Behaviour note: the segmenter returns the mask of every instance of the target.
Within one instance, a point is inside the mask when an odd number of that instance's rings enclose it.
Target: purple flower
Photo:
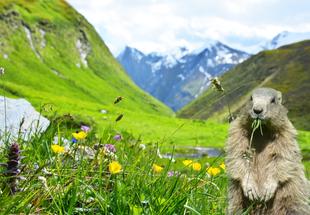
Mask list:
[[[168,177],[173,177],[174,175],[174,171],[169,171],[167,174]]]
[[[105,144],[104,147],[105,151],[109,152],[110,153],[115,153],[116,151],[116,149],[114,145],[112,144]]]
[[[176,171],[169,171],[167,174],[168,177],[179,176],[180,174],[180,172]]]
[[[6,174],[9,178],[8,177],[8,182],[11,193],[12,194],[16,193],[18,190],[17,186],[18,184],[17,178],[19,173],[21,172],[20,168],[20,162],[21,158],[20,153],[21,152],[18,144],[17,143],[13,143],[9,148],[8,156],[8,160],[6,166],[7,167]]]
[[[87,131],[88,133],[90,129],[91,128],[85,125],[82,125],[81,128],[81,130],[87,133]]]
[[[116,135],[112,138],[117,141],[118,141],[122,140],[122,136],[119,134]]]

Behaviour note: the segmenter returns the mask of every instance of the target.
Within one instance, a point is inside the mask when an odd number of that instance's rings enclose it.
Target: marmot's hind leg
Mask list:
[[[306,201],[294,201],[294,199],[298,199],[299,198],[288,196],[286,195],[285,197],[281,198],[280,199],[278,195],[274,200],[273,207],[272,206],[272,211],[271,215],[310,215],[310,207],[307,203]]]
[[[228,215],[237,215],[242,214],[245,208],[244,207],[244,201],[243,192],[239,182],[232,180],[229,183],[229,185],[228,190],[229,188],[228,195]]]

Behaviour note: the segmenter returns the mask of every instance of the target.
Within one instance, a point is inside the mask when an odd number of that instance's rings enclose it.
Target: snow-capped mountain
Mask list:
[[[290,44],[296,42],[304,40],[310,39],[310,32],[299,33],[293,32],[284,31],[274,37],[271,41],[267,42],[263,48],[266,49],[270,50],[271,49],[275,49],[281,46]]]
[[[218,76],[232,68],[232,67],[248,58],[249,54],[229,47],[217,41],[213,41],[205,45],[203,49],[190,51],[184,47],[179,48],[168,54],[156,53],[145,54],[135,48],[127,47],[122,52],[117,58],[137,85],[155,97],[162,101],[174,110],[178,110],[185,105],[198,96],[208,87],[210,83],[209,79],[213,76]]]
[[[258,45],[252,47],[252,49],[251,53],[257,53],[260,51],[265,50],[269,50],[276,49],[282,46],[297,42],[310,39],[310,32],[293,32],[283,31],[270,40],[260,42]]]

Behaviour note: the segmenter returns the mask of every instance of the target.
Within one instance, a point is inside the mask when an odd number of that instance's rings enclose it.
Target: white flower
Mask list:
[[[4,73],[4,68],[0,67],[0,75],[4,75],[5,71]]]
[[[160,152],[159,148],[157,148],[157,155],[159,158],[163,158],[163,157]]]
[[[43,185],[45,189],[48,189],[47,183],[47,179],[46,178],[42,176],[38,176],[38,180],[40,180]]]
[[[140,144],[139,147],[141,150],[145,150],[146,149],[146,145],[144,144]]]

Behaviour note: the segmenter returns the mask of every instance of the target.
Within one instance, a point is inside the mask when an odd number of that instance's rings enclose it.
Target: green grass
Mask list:
[[[9,177],[5,174],[5,167],[0,168],[0,214],[34,213],[49,214],[178,214],[225,214],[227,203],[227,177],[225,171],[219,167],[224,157],[212,158],[205,157],[192,160],[201,164],[201,169],[195,169],[191,166],[185,166],[181,158],[174,160],[159,157],[157,151],[160,147],[157,142],[145,142],[142,137],[138,138],[125,131],[119,132],[116,125],[107,126],[100,136],[93,129],[85,139],[72,144],[61,141],[57,144],[66,146],[66,151],[62,153],[55,153],[51,148],[55,136],[62,138],[71,139],[71,132],[66,121],[52,125],[43,135],[35,136],[28,141],[17,140],[22,151],[20,155],[25,157],[20,164],[21,172],[18,176],[23,178],[18,185],[19,191],[12,195],[10,193]],[[6,141],[6,146],[0,147],[0,163],[7,162],[8,147],[10,143]],[[109,164],[113,161],[118,161],[122,168],[121,172],[114,174],[109,170]],[[110,153],[102,148],[95,147],[95,144],[114,144],[117,153]],[[220,169],[219,175],[211,176],[207,170],[210,166]],[[162,168],[161,172],[155,172],[153,168],[154,163]],[[121,134],[122,138],[119,142],[113,138],[117,134]],[[307,138],[308,133],[303,133],[299,139]],[[168,174],[171,170],[175,173],[171,178]],[[306,163],[305,167],[309,169],[309,163]],[[86,151],[82,149],[88,147]],[[42,177],[47,182],[42,181]]]
[[[196,171],[191,167],[183,165],[182,160],[173,161],[158,157],[156,152],[158,147],[156,143],[146,143],[146,148],[142,149],[140,144],[144,143],[141,139],[137,139],[125,132],[122,133],[123,138],[120,142],[111,138],[118,133],[113,127],[108,127],[99,139],[93,133],[89,134],[86,140],[82,140],[70,147],[68,152],[61,154],[54,153],[51,149],[51,141],[55,135],[63,136],[68,131],[51,127],[42,137],[37,136],[28,142],[19,141],[22,151],[22,156],[26,156],[21,162],[24,167],[20,176],[26,177],[19,184],[20,191],[11,196],[7,178],[4,173],[0,178],[0,185],[2,193],[0,197],[0,214],[32,213],[39,212],[43,214],[90,214],[181,214],[185,213],[194,214],[224,214],[226,202],[226,178],[224,169],[218,175],[210,177],[205,170],[211,165],[217,167],[223,162],[223,158],[212,160],[204,159],[195,161],[201,163],[202,167],[200,171]],[[115,155],[94,149],[94,143],[114,144],[117,150]],[[115,174],[109,173],[108,164],[117,159],[122,166],[122,172]],[[81,152],[78,148],[87,145],[95,154],[93,158]],[[1,148],[0,161],[6,162],[6,149]],[[156,174],[153,169],[153,164],[160,165],[164,169]],[[169,177],[167,171],[178,171],[176,175]],[[46,178],[46,186],[39,180],[40,175]],[[34,169],[35,163],[40,168]],[[51,173],[46,174],[43,168]],[[71,139],[70,135],[65,137]]]

